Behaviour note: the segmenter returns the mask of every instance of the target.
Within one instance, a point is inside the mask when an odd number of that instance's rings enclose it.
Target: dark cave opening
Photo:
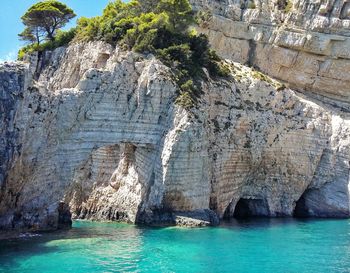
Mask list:
[[[254,215],[253,211],[250,209],[249,204],[249,199],[240,199],[236,205],[234,212],[234,214],[233,214],[235,218],[247,218]]]
[[[293,217],[298,218],[349,218],[349,210],[348,205],[342,206],[338,204],[339,200],[345,200],[346,204],[350,201],[347,193],[348,189],[348,179],[346,179],[344,187],[344,192],[340,191],[336,184],[327,184],[323,186],[325,188],[312,188],[308,189],[304,192],[296,203],[293,213]],[[332,199],[327,199],[327,191],[332,191],[333,194]],[[337,200],[337,202],[333,201]]]
[[[58,229],[66,229],[71,227],[72,225],[72,217],[69,206],[65,203],[64,202],[60,202],[58,206]]]
[[[307,195],[309,191],[307,190],[306,190],[299,199],[296,203],[293,214],[293,217],[298,218],[305,218],[310,216],[309,211],[307,207],[306,200],[305,196]]]
[[[233,217],[239,219],[253,217],[265,217],[269,216],[269,208],[267,203],[266,200],[260,199],[249,199],[241,198],[237,203],[234,210],[233,215]]]

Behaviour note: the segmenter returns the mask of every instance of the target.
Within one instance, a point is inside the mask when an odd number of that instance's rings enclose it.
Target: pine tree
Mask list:
[[[27,11],[21,18],[23,23],[26,27],[24,31],[19,35],[21,39],[31,42],[35,41],[39,44],[42,39],[53,41],[57,30],[61,28],[67,24],[69,20],[75,17],[74,11],[64,4],[58,1],[54,0],[49,0],[45,1],[39,2],[30,7]]]

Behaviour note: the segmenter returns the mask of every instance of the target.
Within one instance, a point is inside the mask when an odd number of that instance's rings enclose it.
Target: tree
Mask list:
[[[72,9],[60,2],[55,0],[47,0],[45,1],[39,2],[30,7],[27,11],[21,18],[23,23],[26,27],[24,31],[19,35],[21,39],[33,42],[35,36],[35,41],[39,44],[42,39],[54,41],[56,32],[59,29],[65,26],[70,20],[76,16]]]
[[[146,13],[154,11],[159,3],[159,1],[157,0],[143,0],[139,1],[139,2],[141,9],[142,12]]]
[[[21,40],[27,41],[32,44],[36,42],[39,44],[40,42],[40,40],[38,28],[32,28],[26,27],[23,32],[18,35],[19,36]]]
[[[176,33],[180,33],[188,30],[188,26],[192,23],[194,22],[192,8],[188,0],[161,0],[158,5],[158,10],[162,12],[166,12],[167,13],[169,17],[169,21],[172,29],[170,30]]]

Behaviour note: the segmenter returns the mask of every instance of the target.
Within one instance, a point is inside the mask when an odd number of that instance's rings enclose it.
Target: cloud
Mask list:
[[[17,50],[14,50],[9,52],[3,56],[0,56],[0,62],[11,61],[12,61],[16,60],[17,56]]]

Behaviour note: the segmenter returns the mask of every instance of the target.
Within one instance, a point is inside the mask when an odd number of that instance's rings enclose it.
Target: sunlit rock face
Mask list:
[[[151,224],[173,224],[195,226],[217,224],[219,218],[239,216],[294,216],[349,217],[349,195],[350,127],[349,114],[337,107],[284,87],[277,82],[245,66],[228,61],[232,72],[232,79],[207,79],[202,82],[203,93],[194,109],[187,111],[174,103],[178,89],[168,68],[152,56],[144,56],[114,48],[100,41],[61,48],[41,56],[32,56],[26,63],[4,64],[0,65],[1,159],[0,227],[4,229],[20,228],[53,229],[69,226],[71,219],[111,220]]]
[[[275,1],[263,0],[192,0],[194,7],[205,12],[199,30],[207,34],[213,46],[221,56],[242,63],[251,65],[276,78],[285,81],[291,87],[339,107],[350,109],[350,10],[350,2],[342,0],[322,1],[298,0],[279,0]]]

